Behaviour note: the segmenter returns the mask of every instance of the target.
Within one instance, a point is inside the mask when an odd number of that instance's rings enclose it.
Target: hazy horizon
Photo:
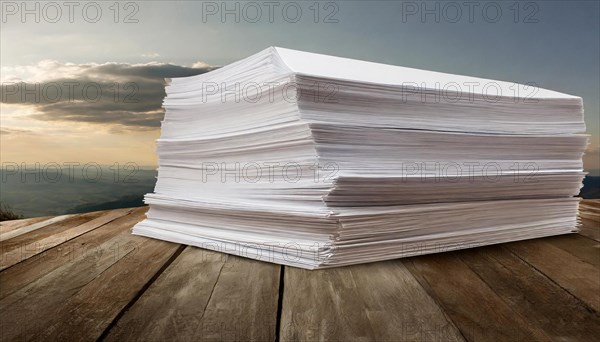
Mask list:
[[[178,77],[201,73],[246,57],[271,45],[391,64],[521,83],[533,83],[537,86],[583,97],[588,131],[591,136],[586,163],[586,170],[600,170],[600,111],[598,95],[600,91],[600,10],[598,2],[582,1],[534,1],[511,6],[512,2],[478,2],[476,7],[452,7],[443,2],[323,1],[311,7],[309,3],[288,1],[280,2],[270,11],[262,3],[233,1],[223,8],[220,2],[152,1],[123,3],[119,11],[102,1],[97,8],[76,2],[71,14],[66,7],[58,9],[41,2],[30,2],[27,8],[20,8],[21,2],[3,2],[0,62],[3,90],[14,81],[42,86],[70,81],[80,83],[72,88],[77,94],[85,89],[93,99],[97,84],[104,92],[98,102],[62,99],[53,103],[29,95],[23,100],[2,96],[2,160],[13,162],[37,162],[92,161],[107,164],[129,162],[155,166],[154,141],[158,136],[162,111],[163,77]],[[52,98],[55,88],[46,88],[47,97]],[[259,4],[258,9],[247,4]],[[294,17],[294,10],[302,12]]]
[[[271,45],[389,64],[526,84],[582,97],[590,142],[584,160],[584,170],[600,177],[600,3],[595,1],[485,1],[470,3],[431,1],[311,1],[253,2],[241,1],[221,2],[159,1],[97,2],[32,2],[3,1],[1,10],[0,79],[2,86],[0,109],[0,155],[2,166],[28,164],[95,163],[108,166],[132,163],[150,170],[156,167],[155,140],[159,137],[165,77],[183,77],[207,72],[249,56]]]

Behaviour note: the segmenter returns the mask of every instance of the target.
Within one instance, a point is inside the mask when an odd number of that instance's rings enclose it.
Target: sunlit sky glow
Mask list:
[[[57,82],[67,80],[99,83],[104,91],[110,91],[110,84],[134,82],[139,85],[140,102],[118,106],[103,97],[91,111],[88,103],[71,102],[40,106],[30,102],[1,104],[1,161],[35,163],[76,161],[109,164],[133,161],[141,165],[153,165],[157,162],[154,152],[160,118],[162,77],[191,75],[244,58],[269,46],[277,46],[405,66],[524,83],[533,82],[541,87],[583,97],[588,131],[592,136],[585,164],[587,170],[600,170],[600,113],[599,104],[600,82],[600,10],[598,1],[537,1],[535,9],[509,1],[493,3],[503,12],[494,23],[481,12],[487,3],[479,1],[471,19],[466,6],[459,21],[451,8],[444,14],[444,2],[428,1],[426,6],[434,11],[440,6],[438,23],[433,13],[421,18],[420,7],[416,14],[409,14],[414,8],[392,1],[338,1],[333,8],[326,2],[318,3],[319,11],[315,12],[314,1],[296,1],[303,13],[296,23],[289,22],[281,12],[287,2],[279,2],[271,19],[263,5],[263,16],[254,23],[244,19],[244,12],[238,24],[232,14],[222,20],[219,14],[207,15],[207,2],[177,1],[138,1],[135,8],[122,5],[118,14],[110,7],[115,2],[99,2],[103,15],[94,23],[87,22],[82,13],[83,2],[75,8],[73,18],[68,18],[66,7],[57,22],[50,22],[55,12],[41,13],[40,23],[36,23],[34,14],[26,16],[24,20],[2,1],[2,10],[0,62],[2,83],[17,81],[36,82]],[[422,7],[423,2],[409,2]],[[239,2],[241,9],[247,4]]]

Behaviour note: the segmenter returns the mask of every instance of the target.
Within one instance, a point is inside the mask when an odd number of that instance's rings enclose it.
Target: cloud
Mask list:
[[[0,135],[7,136],[5,135],[14,134],[28,134],[33,132],[31,130],[12,128],[4,127],[0,127]]]
[[[142,57],[149,58],[155,58],[160,57],[160,54],[159,54],[155,52],[149,52],[151,53],[146,53],[142,54]]]
[[[33,107],[36,113],[29,115],[34,119],[46,121],[64,121],[106,125],[119,130],[146,130],[158,128],[163,117],[162,101],[164,97],[164,78],[183,77],[201,74],[216,69],[205,64],[196,64],[190,67],[154,62],[142,64],[109,63],[101,64],[84,64],[62,63],[54,61],[43,61],[35,65],[7,68],[3,68],[4,78],[1,89],[1,103]]]
[[[210,65],[202,61],[198,61],[192,64],[192,68],[205,68],[210,67]]]

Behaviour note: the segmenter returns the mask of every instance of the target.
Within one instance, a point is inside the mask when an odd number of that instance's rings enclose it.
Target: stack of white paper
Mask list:
[[[587,143],[581,98],[524,85],[353,60],[279,48],[268,48],[260,53],[214,71],[198,76],[168,80],[164,105],[166,112],[157,149],[160,161],[156,191],[145,198],[150,207],[146,219],[134,227],[133,233],[257,259],[311,269],[374,261],[573,232],[577,225],[578,193],[583,176],[582,155]]]

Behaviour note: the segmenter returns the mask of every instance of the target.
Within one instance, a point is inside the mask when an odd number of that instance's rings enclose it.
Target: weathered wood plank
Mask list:
[[[32,257],[49,249],[110,222],[118,218],[130,213],[133,209],[128,208],[94,213],[89,216],[81,215],[76,217],[77,221],[71,220],[65,220],[55,225],[46,227],[49,231],[41,236],[32,237],[25,235],[6,242],[2,245],[0,257],[0,271],[17,263]],[[83,221],[83,224],[76,224]]]
[[[600,199],[582,199],[581,204],[587,206],[595,208],[599,210],[600,212]]]
[[[68,215],[63,215],[54,217],[41,221],[31,224],[20,227],[16,229],[12,229],[4,234],[0,235],[0,242],[6,241],[14,238],[34,231],[38,229],[43,228],[48,226],[68,219],[77,215],[75,214]]]
[[[581,218],[581,225],[579,229],[580,229],[578,233],[579,234],[594,240],[600,242],[600,222],[585,218]]]
[[[131,235],[127,229],[84,254],[75,258],[72,262],[61,265],[51,272],[46,274],[25,286],[4,297],[0,301],[2,312],[0,316],[0,330],[6,340],[29,340],[37,337],[48,325],[53,320],[57,310],[73,296],[126,255],[134,251],[136,246],[142,243],[147,238]],[[127,225],[129,229],[135,222],[128,221]]]
[[[102,212],[94,212],[92,213],[76,214],[28,232],[4,241],[0,242],[1,252],[5,253],[17,250],[24,246],[32,244],[42,239],[47,238],[60,233],[73,227],[90,221],[102,215]],[[23,228],[28,228],[28,226]]]
[[[374,341],[383,340],[406,341],[463,341],[462,335],[406,268],[400,260],[314,271],[285,267],[285,274],[283,304],[280,333],[281,340],[288,341]]]
[[[47,250],[0,272],[0,299],[4,298],[62,267],[66,267],[71,264],[80,261],[81,258],[87,258],[92,261],[96,252],[102,251],[101,247],[108,241],[115,238],[116,235],[124,233],[129,234],[130,228],[145,217],[146,207],[142,208],[134,209],[131,214],[122,217],[105,225],[100,229],[96,229],[82,235],[67,242]]]
[[[135,245],[129,253],[88,283],[78,292],[53,313],[53,320],[35,337],[47,341],[92,341],[97,340],[117,316],[153,278],[161,269],[165,267],[179,249],[183,249],[182,245],[152,239],[142,238],[139,245]]]
[[[600,200],[593,200],[587,199],[581,201],[579,207],[579,215],[581,223],[579,234],[590,238],[600,242]]]
[[[502,245],[514,253],[520,258],[551,279],[560,286],[584,302],[596,311],[600,311],[600,270],[592,265],[583,261],[566,251],[540,240],[516,242]]]
[[[600,242],[600,199],[592,200],[591,199],[581,200],[579,207],[579,215],[581,223],[579,234],[580,234],[596,241]]]
[[[144,341],[162,341],[167,340],[188,341],[223,340],[242,341],[246,340],[273,341],[275,337],[280,266],[191,247],[187,247],[181,254],[161,275],[133,305],[107,334],[106,340],[111,341],[137,340]]]
[[[566,251],[583,261],[588,263],[599,269],[600,267],[600,242],[588,238],[577,234],[567,234],[558,236],[550,237],[539,240]]]
[[[521,316],[529,319],[529,324],[541,327],[548,336],[555,341],[593,341],[600,335],[600,315],[596,312],[591,311],[587,305],[560,287],[526,263],[507,250],[498,246],[478,248],[459,253],[459,257],[506,303]]]
[[[38,217],[22,219],[5,221],[0,221],[0,237],[10,231],[29,225],[50,219],[53,216],[47,216],[43,217]]]
[[[528,318],[522,316],[513,310],[472,270],[458,257],[458,252],[451,252],[410,258],[405,260],[407,267],[423,286],[431,296],[435,298],[468,341],[544,341],[551,339],[539,327],[531,325]]]
[[[42,339],[47,340],[94,340],[100,338],[114,340],[275,340],[277,332],[281,340],[460,340],[590,340],[599,335],[600,276],[600,228],[597,222],[584,218],[583,236],[574,234],[465,251],[318,271],[285,268],[284,294],[280,330],[276,331],[280,266],[189,247],[177,256],[182,247],[162,241],[130,236],[130,228],[142,219],[147,208],[137,208],[128,215],[112,211],[75,215],[54,223],[48,218],[29,219],[10,225],[0,225],[0,232],[16,230],[51,221],[41,229],[27,229],[0,244],[0,340]]]

